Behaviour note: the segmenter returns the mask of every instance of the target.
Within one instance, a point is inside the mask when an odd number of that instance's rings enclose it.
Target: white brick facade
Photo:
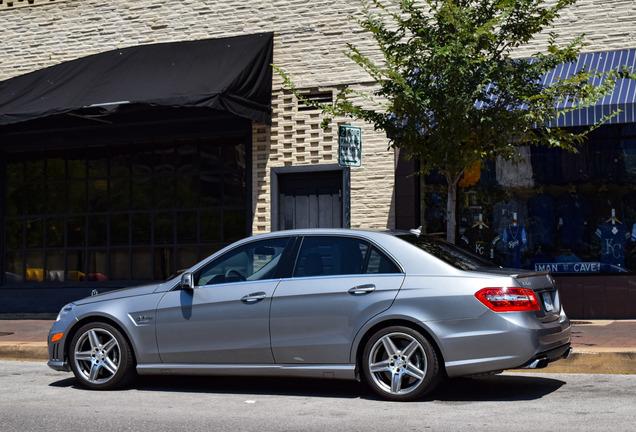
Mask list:
[[[344,84],[368,83],[369,77],[341,53],[349,42],[364,50],[373,50],[373,43],[348,16],[359,10],[359,4],[351,0],[244,0],[238,1],[182,0],[170,2],[159,0],[67,0],[51,2],[34,1],[32,6],[8,7],[5,0],[0,8],[0,81],[73,59],[117,48],[154,43],[224,37],[274,31],[274,62],[290,74],[299,87],[330,91]],[[271,223],[269,171],[273,167],[337,163],[337,121],[325,132],[319,126],[321,119],[317,113],[298,110],[296,100],[281,88],[281,79],[275,75],[272,103],[274,109],[272,126],[253,125],[253,232],[257,233],[270,231]],[[374,132],[371,126],[353,122],[363,128],[363,165],[351,171],[351,227],[381,228],[394,226],[395,217],[393,204],[394,156],[382,134]],[[556,30],[567,39],[586,32],[589,45],[585,51],[600,51],[636,47],[636,5],[634,0],[582,0],[564,14]],[[536,51],[537,46],[520,51],[519,55],[529,55]],[[545,37],[539,37],[538,46],[545,41]]]

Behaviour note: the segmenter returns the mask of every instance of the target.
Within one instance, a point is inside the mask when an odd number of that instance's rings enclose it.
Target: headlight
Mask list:
[[[69,313],[75,308],[75,304],[73,303],[69,303],[62,308],[58,314],[57,319],[56,317],[56,322],[63,318],[63,317]]]

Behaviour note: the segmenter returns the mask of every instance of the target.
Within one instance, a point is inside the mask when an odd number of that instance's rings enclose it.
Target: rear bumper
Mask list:
[[[571,344],[567,342],[567,344],[557,348],[538,354],[532,359],[525,364],[519,368],[532,369],[538,369],[547,367],[549,363],[562,359],[566,359],[570,356],[572,351]]]
[[[531,313],[520,312],[503,314],[489,313],[472,320],[469,326],[467,322],[436,322],[433,334],[442,335],[439,343],[445,362],[446,374],[451,377],[474,375],[496,371],[529,367],[543,367],[568,355],[570,351],[571,339],[571,324],[564,314],[557,320],[546,323],[539,322]]]

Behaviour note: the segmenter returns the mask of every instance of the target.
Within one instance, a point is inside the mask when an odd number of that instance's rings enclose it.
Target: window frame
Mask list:
[[[262,281],[280,279],[286,266],[286,258],[289,253],[290,249],[294,247],[294,237],[290,236],[281,236],[261,239],[255,239],[238,245],[211,259],[206,261],[193,272],[194,288],[200,288],[224,284],[230,284],[242,282]],[[272,258],[268,263],[254,272],[250,275],[240,274],[245,278],[242,280],[219,280],[214,283],[208,283],[221,275],[219,273],[202,285],[199,283],[202,273],[209,271],[222,264],[226,261],[234,258],[239,254],[250,249],[257,249],[261,247],[265,248],[277,241],[283,241],[282,250],[277,256],[279,259],[272,271],[271,277],[259,279],[248,279],[252,276],[260,271],[277,258]],[[255,255],[259,255],[253,252],[252,259]],[[227,273],[228,269],[223,276]]]
[[[290,277],[295,279],[309,277],[340,277],[363,276],[373,276],[391,274],[404,274],[402,267],[388,254],[378,245],[373,241],[365,237],[357,236],[338,235],[330,234],[318,234],[314,235],[308,234],[300,237],[297,243],[297,249],[295,253],[294,265],[290,270]],[[318,238],[329,239],[327,238],[351,239],[366,244],[367,247],[362,258],[361,268],[359,273],[343,273],[312,275],[297,275],[297,271],[300,266],[300,261],[302,257],[302,251],[305,244],[305,240],[310,238],[313,239]],[[374,250],[379,256],[388,262],[395,271],[388,273],[383,272],[377,273],[369,273],[368,268],[371,254]]]

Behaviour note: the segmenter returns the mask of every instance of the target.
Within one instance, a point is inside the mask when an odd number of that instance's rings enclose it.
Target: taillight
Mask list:
[[[516,288],[484,288],[475,294],[477,299],[490,309],[496,312],[531,311],[540,310],[540,305],[534,292],[530,289]]]

